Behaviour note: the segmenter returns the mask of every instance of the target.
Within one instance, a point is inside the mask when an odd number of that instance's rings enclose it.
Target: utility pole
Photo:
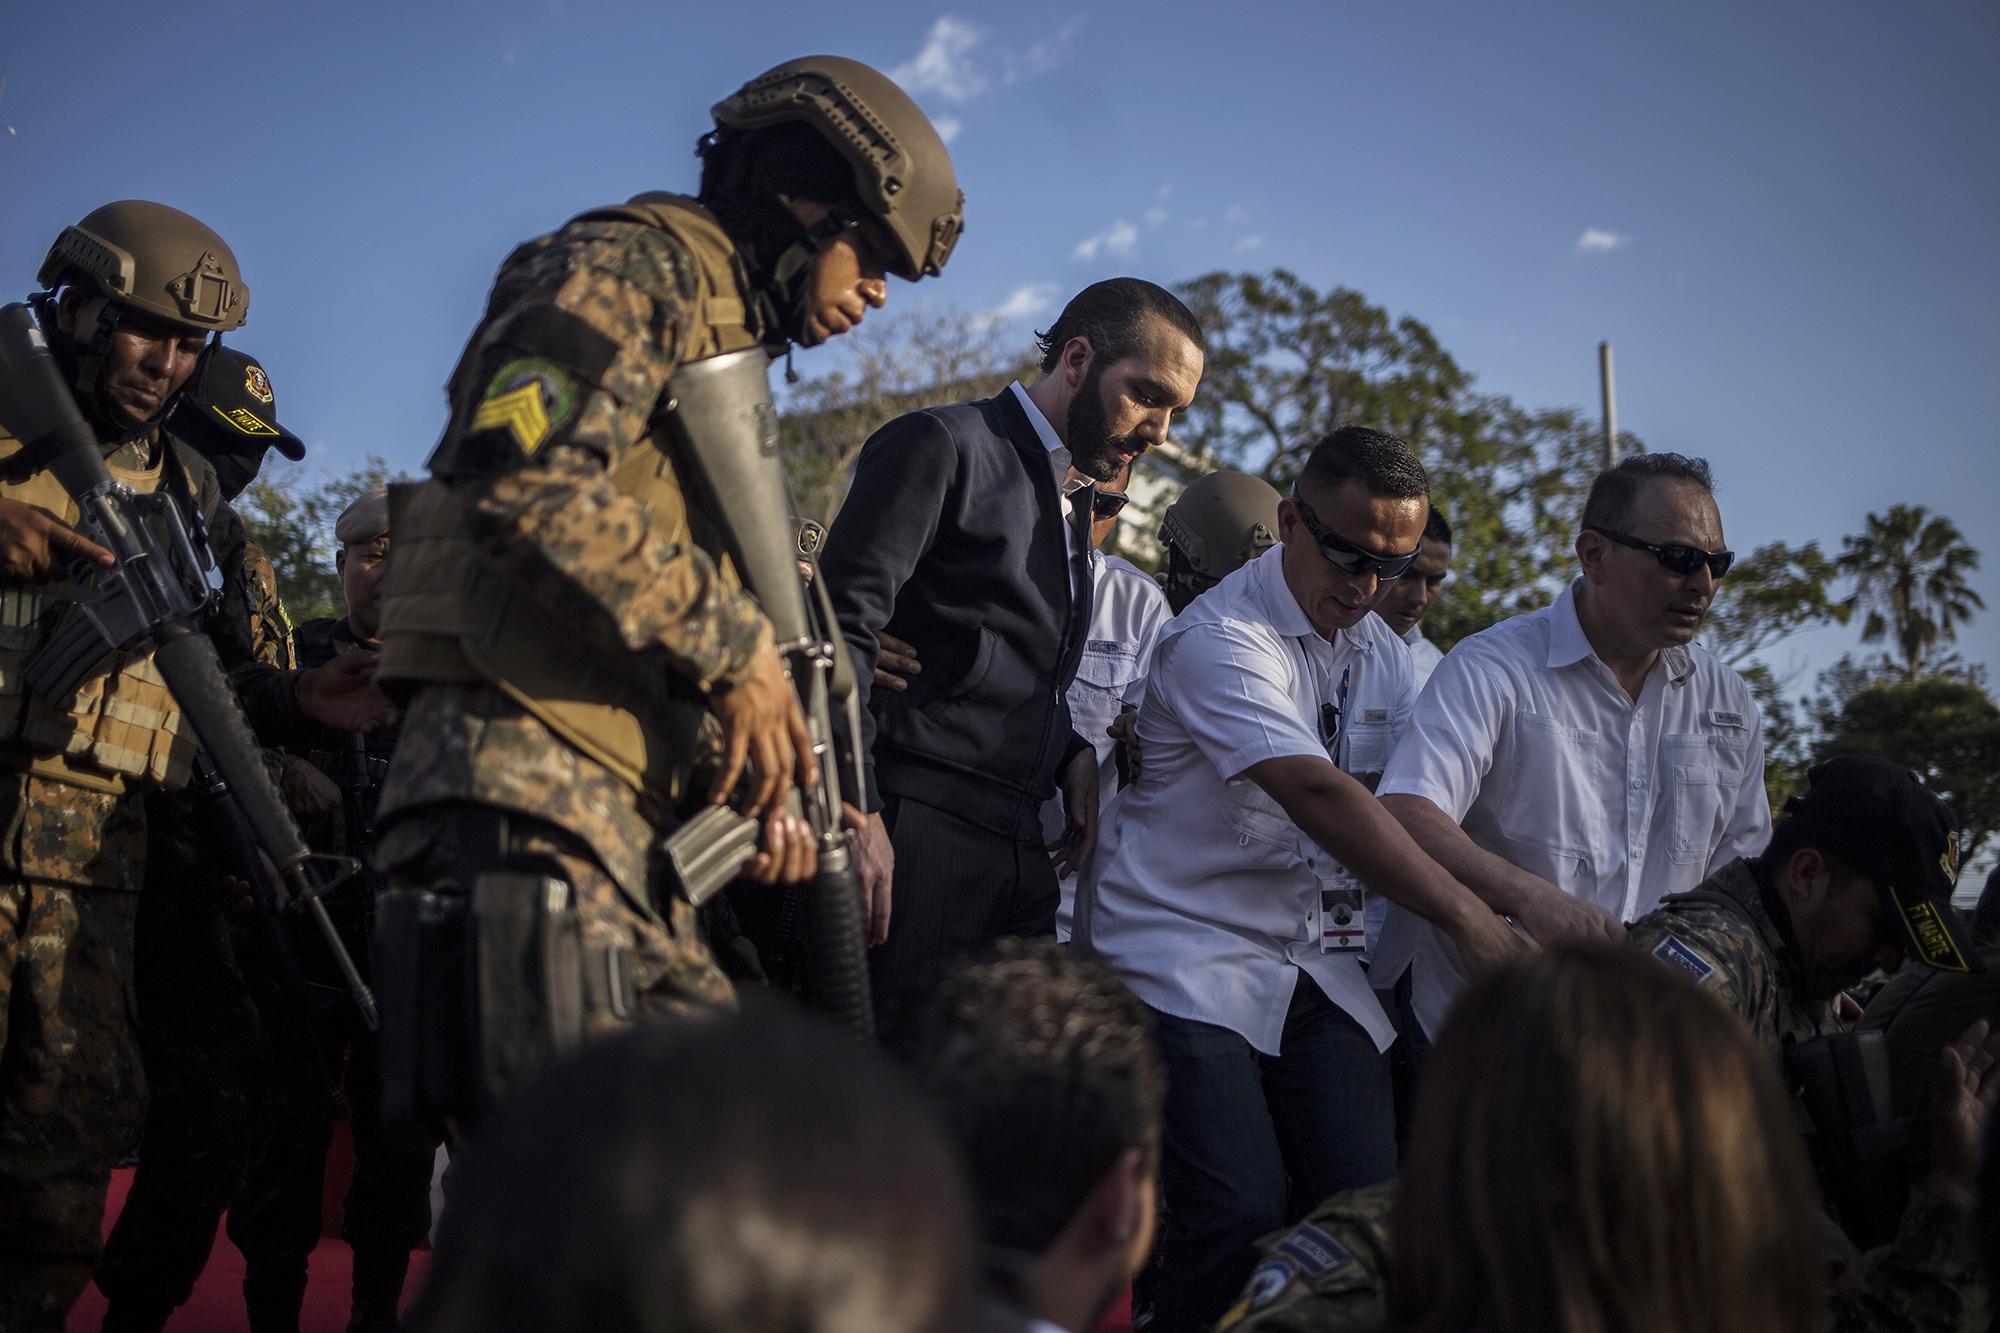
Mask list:
[[[1601,341],[1598,345],[1598,359],[1600,375],[1603,429],[1602,445],[1603,466],[1608,469],[1618,462],[1618,452],[1612,353],[1610,341]]]

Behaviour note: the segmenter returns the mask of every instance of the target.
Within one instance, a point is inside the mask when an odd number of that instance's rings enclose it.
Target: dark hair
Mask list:
[[[1326,498],[1347,481],[1358,482],[1372,496],[1391,499],[1426,498],[1429,494],[1429,476],[1417,456],[1401,438],[1387,432],[1363,426],[1346,425],[1321,439],[1314,447],[1299,477],[1300,488]]]
[[[969,1208],[955,1152],[926,1100],[899,1070],[829,1027],[772,1010],[687,1020],[600,1040],[518,1092],[478,1132],[454,1170],[452,1204],[440,1224],[434,1268],[409,1327],[433,1333],[526,1333],[530,1330],[615,1329],[630,1333],[737,1333],[758,1328],[820,1333],[876,1328],[888,1333],[946,1333],[968,1327],[975,1272]]]
[[[1453,545],[1453,531],[1433,498],[1423,534],[1423,539],[1439,542],[1447,546]]]
[[[1825,1323],[1814,1189],[1797,1126],[1769,1058],[1718,999],[1666,968],[1637,965],[1626,949],[1608,945],[1559,945],[1473,985],[1454,1006],[1424,1071],[1393,1231],[1388,1297],[1392,1326],[1400,1333],[1474,1329],[1560,1333],[1697,1328],[1718,1333],[1805,1333]]]
[[[953,971],[921,1019],[916,1064],[965,1153],[984,1238],[989,1245],[1041,1255],[1068,1224],[1090,1191],[1124,1152],[1137,1147],[1151,1157],[1157,1150],[1164,1081],[1145,1006],[1114,975],[1099,965],[1073,958],[1055,941],[1004,940],[991,956]]]
[[[1755,858],[1756,865],[1768,876],[1780,874],[1798,851],[1809,848],[1817,851],[1828,864],[1833,883],[1831,887],[1834,892],[1840,891],[1856,878],[1857,872],[1839,855],[1827,849],[1823,830],[1815,828],[1812,819],[1782,813],[1774,824],[1772,834],[1764,849]]]
[[[1195,316],[1180,299],[1159,285],[1137,278],[1119,277],[1091,284],[1071,299],[1049,330],[1035,334],[1041,354],[1040,371],[1045,374],[1054,371],[1064,348],[1073,338],[1083,337],[1092,345],[1097,369],[1120,362],[1137,350],[1149,319],[1162,318],[1205,353],[1205,340]]]
[[[1712,470],[1707,460],[1673,453],[1631,454],[1597,475],[1587,498],[1581,521],[1582,528],[1597,528],[1624,533],[1633,519],[1639,496],[1648,482],[1659,480],[1688,482],[1713,495],[1715,486]]]

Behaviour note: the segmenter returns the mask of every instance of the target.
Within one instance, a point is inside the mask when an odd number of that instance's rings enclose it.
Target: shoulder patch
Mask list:
[[[1715,965],[1670,932],[1652,950],[1653,956],[1690,974],[1697,982],[1706,980],[1715,970]]]
[[[472,434],[496,429],[510,434],[523,453],[532,455],[554,431],[569,421],[579,398],[577,382],[567,370],[544,358],[519,358],[503,364],[488,382],[469,427]]]
[[[1300,1222],[1272,1248],[1272,1258],[1284,1257],[1295,1263],[1301,1275],[1308,1277],[1337,1269],[1353,1261],[1353,1253],[1327,1232],[1308,1222]]]

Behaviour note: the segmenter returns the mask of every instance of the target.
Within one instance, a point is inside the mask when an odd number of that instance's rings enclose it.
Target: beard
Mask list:
[[[1108,416],[1103,403],[1100,384],[1102,366],[1093,364],[1081,388],[1070,404],[1065,425],[1072,466],[1079,472],[1100,483],[1115,479],[1123,465],[1122,454],[1142,454],[1147,446],[1132,434],[1113,436],[1108,433]]]

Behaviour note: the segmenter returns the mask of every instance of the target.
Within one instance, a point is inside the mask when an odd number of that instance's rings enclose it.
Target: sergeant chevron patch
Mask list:
[[[554,429],[567,423],[577,398],[574,381],[568,373],[553,363],[536,357],[506,362],[492,378],[469,426],[472,433],[498,429],[508,431],[525,453],[532,454],[547,440]]]

